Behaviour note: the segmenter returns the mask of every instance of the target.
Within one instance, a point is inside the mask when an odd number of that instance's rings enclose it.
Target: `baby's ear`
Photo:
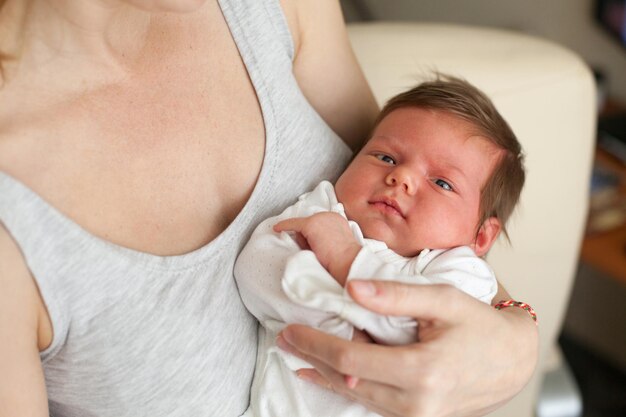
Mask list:
[[[478,257],[481,257],[487,254],[487,253],[497,238],[501,230],[501,224],[498,218],[494,217],[490,217],[485,220],[478,230],[474,243],[470,245]]]

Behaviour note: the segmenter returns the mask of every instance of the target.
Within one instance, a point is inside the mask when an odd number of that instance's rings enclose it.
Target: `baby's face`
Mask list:
[[[496,146],[477,134],[477,130],[468,122],[445,112],[415,108],[400,108],[392,112],[381,121],[371,138],[336,183],[337,198],[343,203],[348,218],[357,222],[366,237],[383,241],[392,249],[403,256],[414,256],[424,248],[441,249],[473,244],[478,226],[481,190],[495,167],[501,152]]]

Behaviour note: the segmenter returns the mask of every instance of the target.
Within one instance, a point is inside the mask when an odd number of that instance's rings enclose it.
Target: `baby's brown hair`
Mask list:
[[[481,191],[479,229],[490,216],[500,220],[503,233],[509,239],[506,224],[518,202],[525,181],[524,158],[521,146],[512,130],[491,101],[483,92],[466,81],[455,77],[438,73],[434,80],[421,83],[417,86],[390,99],[382,109],[376,121],[375,126],[385,117],[393,111],[400,108],[413,107],[442,111],[458,117],[470,123],[488,140],[504,152]]]

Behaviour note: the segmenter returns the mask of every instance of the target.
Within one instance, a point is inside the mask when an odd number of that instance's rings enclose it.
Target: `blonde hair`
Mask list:
[[[524,158],[521,146],[512,130],[491,101],[483,92],[466,81],[458,78],[437,73],[435,80],[422,83],[415,87],[390,99],[382,109],[376,121],[375,126],[385,117],[394,110],[407,107],[427,108],[446,112],[471,123],[492,143],[504,152],[486,183],[481,191],[480,216],[477,231],[489,217],[494,217],[500,220],[504,234],[509,241],[506,224],[518,202],[525,181]]]

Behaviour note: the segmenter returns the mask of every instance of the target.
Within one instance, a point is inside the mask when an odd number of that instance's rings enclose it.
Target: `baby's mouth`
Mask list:
[[[405,218],[405,217],[398,203],[394,200],[389,198],[384,197],[382,198],[376,198],[368,202],[368,203],[384,213],[400,216],[401,218]]]

